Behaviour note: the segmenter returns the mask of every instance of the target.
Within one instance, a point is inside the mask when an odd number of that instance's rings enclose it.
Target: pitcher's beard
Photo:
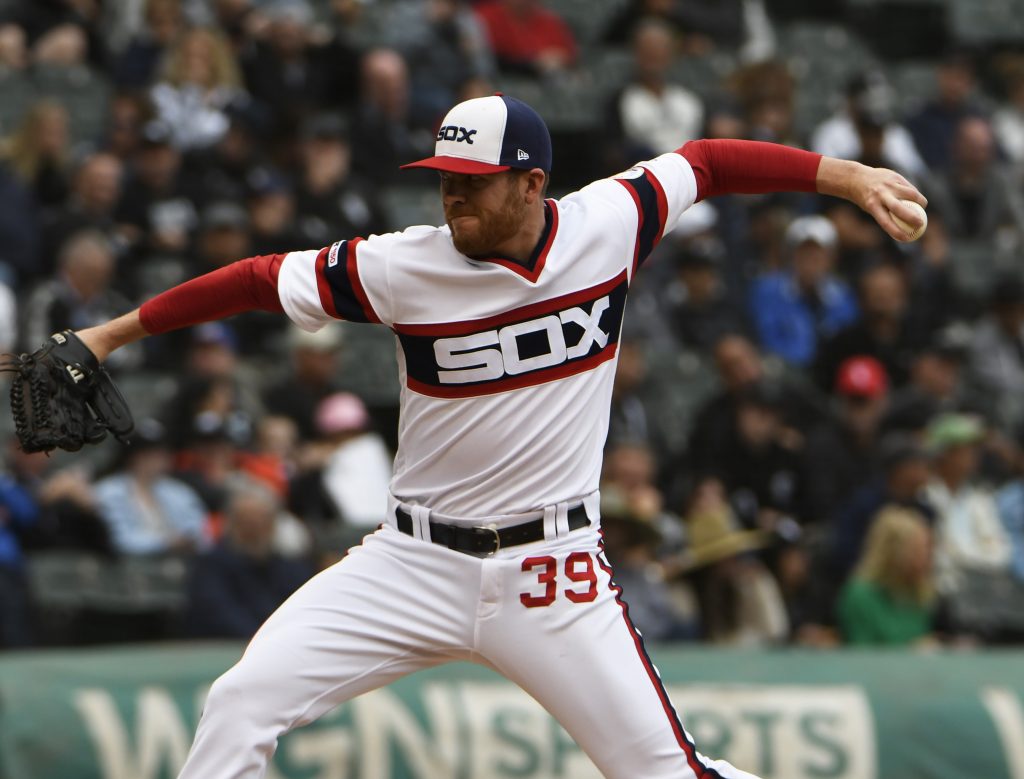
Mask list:
[[[473,214],[477,219],[476,229],[470,232],[457,232],[452,225],[452,217],[447,218],[455,247],[461,254],[471,257],[492,255],[496,248],[514,236],[521,228],[525,220],[527,208],[526,204],[519,195],[515,187],[510,187],[505,201],[500,211],[483,214]]]

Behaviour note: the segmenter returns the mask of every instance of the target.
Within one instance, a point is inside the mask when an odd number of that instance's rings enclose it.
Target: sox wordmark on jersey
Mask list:
[[[884,216],[903,198],[924,201],[899,175],[770,144],[735,141],[697,141],[558,200],[542,199],[551,160],[550,139],[541,117],[517,99],[495,96],[462,102],[445,116],[433,157],[413,165],[443,170],[441,184],[448,225],[340,241],[326,248],[244,260],[163,293],[133,314],[81,335],[98,348],[252,308],[283,311],[299,326],[313,331],[335,318],[381,324],[394,330],[402,391],[398,449],[384,524],[343,559],[305,584],[260,628],[239,662],[213,685],[181,779],[252,779],[263,776],[281,733],[314,720],[340,703],[417,670],[460,659],[488,665],[525,689],[558,720],[603,773],[612,779],[751,776],[697,752],[652,665],[603,552],[597,491],[624,305],[634,275],[665,232],[696,199],[724,192],[820,191],[845,195],[873,213],[892,236],[899,229]],[[506,229],[510,212],[520,221],[484,252],[459,252],[492,229]]]

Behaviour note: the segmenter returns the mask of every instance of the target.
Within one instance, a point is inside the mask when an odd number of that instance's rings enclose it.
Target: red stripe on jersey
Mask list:
[[[327,260],[331,247],[325,247],[319,253],[316,259],[314,269],[314,274],[316,281],[317,289],[321,305],[327,314],[336,319],[342,319],[334,303],[332,292],[325,273]]]
[[[625,278],[625,270],[616,277],[590,288],[519,308],[494,316],[481,319],[429,324],[396,324],[392,326],[396,332],[413,335],[445,337],[469,334],[523,320],[582,303],[588,302],[609,292],[619,286]]]
[[[359,277],[356,254],[356,246],[364,239],[360,238],[354,238],[348,241],[346,264],[346,269],[353,291],[369,322],[374,323],[381,323],[381,320],[374,311]]]
[[[600,553],[596,556],[599,566],[609,575],[609,587],[615,594],[615,599],[621,610],[623,618],[643,666],[657,694],[678,743],[684,753],[688,765],[698,779],[706,777],[719,777],[718,772],[703,765],[697,756],[695,745],[688,738],[663,685],[660,676],[650,660],[639,634],[636,630],[628,614],[628,606],[622,599],[622,588],[613,582],[613,571],[604,558],[604,549],[603,532],[599,531],[602,537],[600,544]]]
[[[550,382],[588,371],[613,358],[617,352],[617,343],[612,343],[605,349],[584,359],[579,359],[546,369],[535,371],[504,379],[474,384],[439,386],[426,384],[410,377],[406,378],[408,388],[422,395],[448,399],[453,399],[482,396],[514,390]]]
[[[642,230],[644,219],[644,213],[636,189],[621,179],[615,179],[630,195],[637,209],[638,221],[634,249],[634,253],[631,268],[630,279],[634,276],[636,272],[639,260],[640,248],[640,235]]]

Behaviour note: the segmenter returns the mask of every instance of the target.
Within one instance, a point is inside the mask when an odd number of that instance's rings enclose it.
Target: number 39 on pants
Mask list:
[[[526,558],[522,561],[521,570],[536,577],[534,585],[529,591],[520,593],[520,602],[527,608],[549,607],[561,595],[575,603],[593,602],[598,595],[598,580],[592,554],[587,552],[573,552],[566,557],[560,571],[557,558],[550,556],[534,556]]]

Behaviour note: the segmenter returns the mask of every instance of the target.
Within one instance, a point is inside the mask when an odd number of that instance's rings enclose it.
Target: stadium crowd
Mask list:
[[[863,3],[734,0],[7,0],[0,7],[0,350],[33,350],[53,331],[103,322],[177,282],[243,257],[308,248],[440,217],[435,181],[428,174],[398,172],[398,164],[430,154],[440,118],[458,100],[503,89],[535,104],[553,128],[555,196],[702,136],[779,141],[900,170],[929,197],[929,229],[916,243],[895,244],[866,215],[837,200],[809,195],[727,196],[698,204],[666,235],[633,286],[622,341],[601,490],[606,547],[636,623],[648,639],[756,646],[1001,644],[1024,640],[1024,189],[1024,47],[964,47],[953,28],[919,47],[909,66],[864,32]],[[393,344],[387,333],[342,323],[312,335],[292,328],[283,317],[253,314],[149,339],[113,354],[108,365],[138,414],[133,443],[50,457],[20,452],[4,413],[0,505],[0,648],[182,638],[247,638],[288,594],[381,522],[398,417]],[[911,101],[899,90],[913,75],[922,91]]]

